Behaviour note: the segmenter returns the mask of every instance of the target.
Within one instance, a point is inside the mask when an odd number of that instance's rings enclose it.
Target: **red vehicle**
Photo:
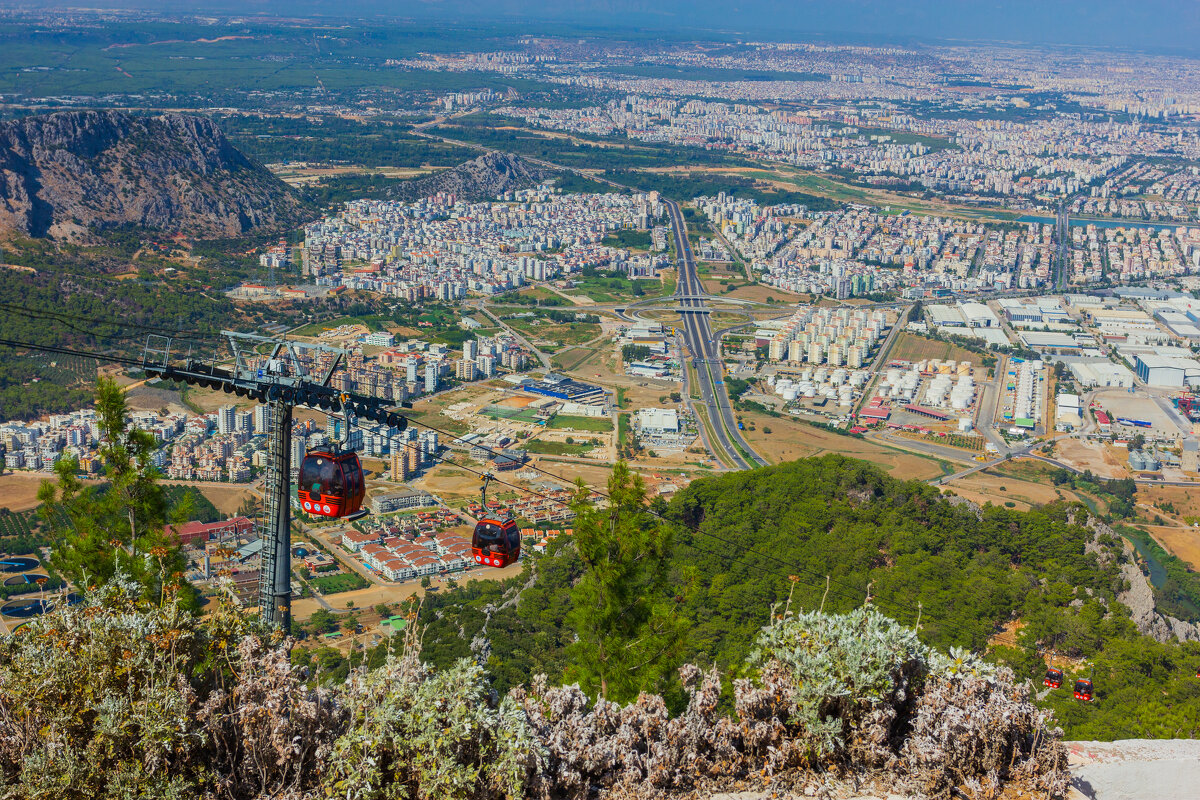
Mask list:
[[[1043,681],[1043,685],[1053,689],[1061,688],[1064,676],[1061,670],[1054,668],[1048,668]]]
[[[1075,699],[1087,702],[1093,702],[1093,685],[1091,680],[1087,679],[1080,679],[1075,682],[1074,689],[1074,695]]]
[[[521,544],[520,533],[515,520],[488,516],[479,520],[474,530],[472,540],[472,554],[475,561],[480,564],[493,567],[504,567],[519,561]]]
[[[309,451],[301,464],[298,481],[298,494],[301,508],[307,513],[331,518],[346,517],[358,518],[366,514],[361,509],[365,491],[365,483],[361,464],[355,451],[339,452],[326,448]]]

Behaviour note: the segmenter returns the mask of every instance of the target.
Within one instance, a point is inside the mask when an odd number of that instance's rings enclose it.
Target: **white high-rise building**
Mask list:
[[[463,341],[463,359],[467,361],[474,361],[478,354],[478,341],[474,339]]]
[[[268,433],[270,424],[270,408],[266,405],[260,404],[255,406],[253,413],[253,432],[258,435],[264,435]]]
[[[226,405],[220,407],[217,412],[217,424],[218,434],[223,435],[227,435],[234,432],[236,428],[236,408],[232,405]]]

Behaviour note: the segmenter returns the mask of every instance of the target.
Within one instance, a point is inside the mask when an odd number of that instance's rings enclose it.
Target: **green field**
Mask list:
[[[356,573],[343,573],[341,574],[310,578],[309,583],[324,596],[368,587],[369,582]]]
[[[604,238],[602,242],[606,246],[631,249],[648,250],[652,244],[651,232],[646,230],[628,229],[620,229]]]
[[[654,177],[635,171],[648,168],[722,164],[738,166],[750,163],[744,158],[705,150],[697,147],[634,143],[624,137],[593,137],[574,135],[570,138],[558,137],[524,127],[524,121],[487,114],[476,114],[454,119],[450,122],[429,128],[427,132],[454,141],[475,143],[487,147],[542,159],[578,169],[618,170],[636,177]],[[646,187],[617,179],[618,184],[634,185],[643,191]]]
[[[521,447],[531,453],[549,455],[581,455],[593,449],[596,445],[586,442],[569,444],[558,442],[535,440],[527,440]]]
[[[607,417],[590,417],[567,415],[560,414],[551,419],[546,428],[553,429],[566,429],[590,432],[610,432],[612,428],[612,420]]]
[[[1013,220],[1022,213],[986,208],[979,208],[945,202],[925,200],[880,189],[860,187],[828,177],[790,167],[780,167],[774,170],[756,169],[745,170],[740,174],[766,181],[775,181],[794,185],[802,192],[839,202],[859,203],[871,206],[889,206],[895,211],[908,211],[915,214],[982,220]]]

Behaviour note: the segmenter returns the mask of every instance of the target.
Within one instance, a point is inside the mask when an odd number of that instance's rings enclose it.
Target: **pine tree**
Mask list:
[[[573,505],[576,517],[573,541],[585,573],[571,591],[572,610],[566,619],[578,638],[569,648],[567,678],[578,681],[586,692],[623,703],[632,700],[641,691],[658,687],[672,670],[681,638],[681,622],[666,594],[671,534],[645,506],[645,488],[641,477],[632,473],[624,462],[617,462],[608,482],[609,507],[600,509],[588,502],[588,492],[581,484]]]
[[[168,518],[168,500],[151,461],[156,442],[151,434],[128,426],[125,393],[112,379],[100,379],[96,389],[96,410],[101,441],[99,453],[104,465],[104,482],[98,485],[85,484],[78,476],[79,464],[75,458],[62,459],[54,465],[58,483],[44,481],[39,489],[42,517],[53,529],[55,544],[50,564],[79,589],[108,582],[119,571],[141,584],[146,598],[162,602],[169,594],[191,609],[199,608],[195,593],[182,577],[187,564],[178,547],[164,531]],[[177,510],[176,519],[185,519],[190,510],[186,502]]]

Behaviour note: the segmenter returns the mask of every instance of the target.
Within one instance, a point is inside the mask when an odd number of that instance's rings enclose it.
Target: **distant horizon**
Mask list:
[[[898,3],[879,0],[738,0],[728,3],[710,0],[573,0],[548,9],[534,0],[420,0],[398,3],[387,0],[348,0],[335,4],[314,0],[196,0],[94,0],[85,6],[51,0],[35,0],[14,4],[0,0],[0,6],[12,10],[111,11],[120,9],[176,15],[214,14],[262,18],[315,17],[339,20],[441,22],[453,25],[514,24],[581,27],[614,34],[629,30],[688,39],[703,34],[776,40],[816,37],[844,41],[928,43],[978,42],[1130,50],[1154,54],[1200,55],[1200,3],[1144,0],[1132,8],[1119,0],[1017,0],[994,4],[969,0],[907,0]]]

